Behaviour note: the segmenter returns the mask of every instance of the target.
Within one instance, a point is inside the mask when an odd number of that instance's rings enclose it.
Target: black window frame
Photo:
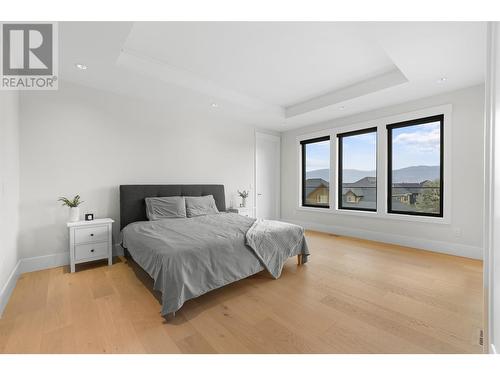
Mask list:
[[[301,197],[301,206],[304,207],[323,208],[330,209],[330,204],[331,198],[329,193],[329,200],[328,204],[310,204],[306,203],[306,145],[314,143],[317,143],[326,141],[330,141],[330,135],[300,141],[301,149],[302,167],[301,165],[302,173],[302,183],[301,190],[302,188]],[[330,163],[329,170],[331,176],[331,158]],[[330,144],[330,155],[331,153],[331,142]],[[330,181],[329,184],[330,187]]]
[[[440,114],[432,116],[416,119],[390,124],[386,125],[387,133],[387,196],[387,214],[395,214],[417,216],[444,218],[444,114]],[[400,211],[392,209],[392,162],[393,158],[392,151],[392,130],[400,128],[424,124],[433,122],[440,122],[440,202],[439,213],[418,212],[412,211]]]
[[[372,127],[358,130],[341,133],[337,134],[338,146],[338,175],[338,182],[337,187],[338,191],[337,198],[337,206],[339,210],[349,210],[356,211],[373,212],[377,212],[378,204],[377,200],[378,180],[376,184],[375,205],[376,207],[373,209],[368,208],[346,207],[342,207],[343,177],[343,138],[351,136],[361,135],[362,134],[375,133],[376,137],[377,137],[378,127]],[[377,165],[378,157],[378,140],[377,138],[376,146],[376,177],[377,179],[378,171]]]

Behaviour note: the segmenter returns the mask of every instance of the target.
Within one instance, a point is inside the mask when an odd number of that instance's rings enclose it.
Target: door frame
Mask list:
[[[496,354],[496,346],[498,339],[495,335],[497,331],[498,317],[495,317],[495,297],[499,295],[494,281],[499,277],[494,273],[499,271],[495,269],[495,256],[497,256],[498,238],[495,234],[495,225],[499,222],[495,217],[498,213],[497,200],[498,187],[495,186],[499,178],[498,171],[499,156],[495,149],[498,138],[498,134],[496,116],[498,103],[497,92],[500,84],[498,67],[500,51],[500,43],[498,36],[500,32],[498,22],[487,22],[487,28],[486,63],[485,100],[484,167],[485,178],[484,195],[484,223],[483,244],[484,248],[483,261],[483,288],[484,310],[483,331],[484,337],[483,348],[484,352]]]
[[[254,189],[253,196],[255,204],[255,217],[259,216],[258,215],[258,205],[257,188],[258,176],[257,167],[257,146],[259,139],[271,141],[276,142],[277,146],[277,151],[276,155],[277,161],[277,165],[276,184],[277,188],[275,192],[275,207],[276,219],[279,219],[281,216],[281,136],[268,133],[258,130],[255,131],[254,146]]]

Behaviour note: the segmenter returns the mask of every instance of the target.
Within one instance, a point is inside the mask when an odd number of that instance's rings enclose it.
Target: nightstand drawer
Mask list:
[[[75,245],[75,261],[79,261],[84,259],[101,257],[104,258],[108,256],[108,242],[102,242],[100,243],[95,243],[87,244]]]
[[[108,226],[98,226],[100,227],[80,228],[75,229],[75,243],[78,244],[92,242],[99,242],[108,241]]]

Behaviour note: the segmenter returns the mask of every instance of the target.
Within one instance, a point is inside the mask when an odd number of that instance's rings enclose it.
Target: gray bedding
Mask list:
[[[304,255],[302,260],[303,264],[307,262],[309,253],[306,241],[304,235],[304,229],[300,226],[278,221],[266,220],[256,220],[246,234],[246,244],[251,247],[256,255],[267,270],[275,279],[279,278],[284,264],[289,257],[295,255],[300,254]]]
[[[184,302],[210,291],[257,273],[266,268],[274,277],[278,277],[284,262],[290,256],[308,253],[302,227],[283,223],[275,228],[269,227],[269,223],[278,223],[263,221],[256,222],[254,219],[231,213],[220,213],[196,217],[134,222],[123,228],[123,244],[133,258],[154,280],[154,289],[162,292],[162,316],[181,309]],[[293,244],[291,238],[295,238],[297,243]],[[269,242],[275,245],[269,247]],[[270,235],[269,230],[275,231]]]

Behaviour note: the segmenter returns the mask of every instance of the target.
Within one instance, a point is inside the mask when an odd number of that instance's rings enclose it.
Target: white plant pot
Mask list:
[[[79,221],[80,214],[80,210],[79,207],[70,207],[69,220],[71,222],[75,222]]]
[[[248,198],[242,198],[241,208],[242,207],[246,207],[246,199]]]

